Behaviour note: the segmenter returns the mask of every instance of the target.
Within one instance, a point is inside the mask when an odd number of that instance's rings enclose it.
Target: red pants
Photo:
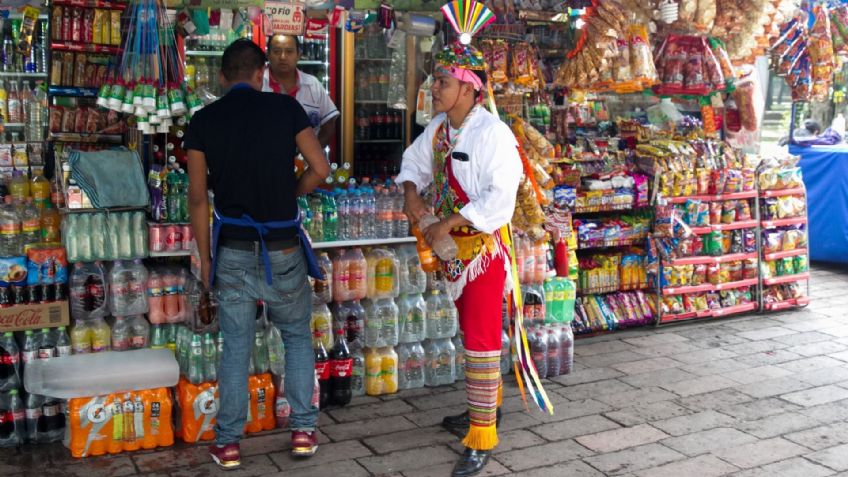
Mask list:
[[[500,350],[502,333],[502,304],[506,274],[503,255],[496,255],[490,262],[486,271],[474,280],[466,284],[459,299],[455,301],[458,312],[460,327],[464,335],[464,345],[467,350],[480,352]]]

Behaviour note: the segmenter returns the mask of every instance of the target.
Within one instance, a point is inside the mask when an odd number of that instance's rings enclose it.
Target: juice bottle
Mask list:
[[[91,328],[83,321],[77,319],[70,333],[73,354],[83,354],[92,352],[92,343]]]
[[[320,332],[322,343],[326,349],[332,349],[333,345],[332,322],[333,318],[329,309],[325,303],[314,304],[313,306],[311,318],[311,329],[313,333]]]
[[[383,394],[392,394],[397,392],[398,388],[398,356],[393,347],[387,347],[380,350],[381,362],[381,370],[382,374],[381,378],[383,386]]]
[[[339,302],[351,299],[349,291],[350,271],[348,256],[348,250],[343,250],[334,257],[332,268],[333,272],[332,290],[333,300]]]
[[[42,175],[42,171],[38,169],[34,169],[34,174],[30,183],[30,189],[35,205],[40,208],[43,207],[50,202],[51,192],[50,182]]]
[[[97,352],[108,351],[111,347],[111,330],[110,328],[103,318],[97,318],[90,324],[91,340],[91,352]]]
[[[13,176],[9,184],[9,193],[16,202],[23,202],[30,194],[30,184],[26,177],[24,176],[22,171],[17,170],[13,172]]]
[[[8,97],[7,87],[5,81],[0,84],[0,115],[2,115],[3,122],[9,122],[8,111],[7,107]]]
[[[383,366],[382,365],[382,356],[376,348],[366,348],[365,357],[365,389],[367,395],[376,396],[383,394],[384,381],[382,379]]]
[[[436,272],[440,267],[439,261],[436,257],[434,252],[426,242],[420,229],[416,224],[412,229],[412,233],[416,238],[416,248],[422,269],[426,272]]]
[[[360,248],[355,248],[349,252],[349,287],[351,300],[359,300],[365,298],[367,293],[367,262]]]
[[[51,202],[47,202],[41,212],[41,219],[42,241],[45,242],[61,242],[61,216]]]

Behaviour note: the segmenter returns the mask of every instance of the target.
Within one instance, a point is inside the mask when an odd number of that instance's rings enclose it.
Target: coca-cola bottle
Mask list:
[[[330,354],[330,393],[332,402],[337,405],[343,406],[349,403],[352,397],[352,384],[353,362],[352,356],[345,339],[343,330],[339,329],[336,332],[336,339],[332,350]]]
[[[328,353],[324,347],[321,337],[321,333],[316,331],[314,334],[315,367],[320,389],[319,409],[325,408],[330,401],[330,370]]]

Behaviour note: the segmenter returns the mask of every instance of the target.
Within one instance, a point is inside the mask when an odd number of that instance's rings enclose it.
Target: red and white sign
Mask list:
[[[274,34],[294,35],[299,36],[304,34],[306,16],[304,12],[304,3],[295,2],[266,1],[264,10],[270,19],[271,25],[271,32]]]

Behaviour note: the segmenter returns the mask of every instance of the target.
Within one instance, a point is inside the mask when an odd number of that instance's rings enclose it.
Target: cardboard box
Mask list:
[[[63,326],[68,326],[70,317],[68,300],[50,303],[25,305],[17,305],[7,308],[0,308],[0,332],[29,330],[34,329],[49,328]]]

